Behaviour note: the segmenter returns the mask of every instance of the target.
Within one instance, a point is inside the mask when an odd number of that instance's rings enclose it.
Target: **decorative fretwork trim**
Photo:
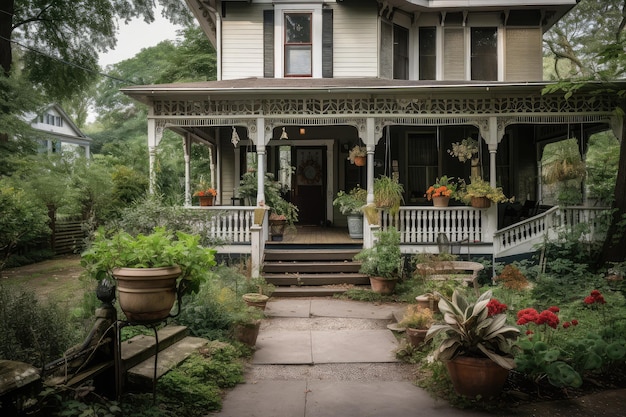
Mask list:
[[[289,117],[300,120],[300,117],[341,116],[371,117],[391,115],[408,118],[419,116],[459,117],[513,115],[540,115],[578,113],[596,113],[609,114],[617,105],[610,97],[581,95],[567,99],[560,96],[504,97],[480,98],[419,98],[408,100],[404,99],[379,97],[318,99],[314,98],[226,100],[154,100],[154,116],[185,117],[264,117],[269,118],[278,117],[282,118]]]

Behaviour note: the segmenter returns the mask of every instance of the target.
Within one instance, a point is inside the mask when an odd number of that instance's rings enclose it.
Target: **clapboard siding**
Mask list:
[[[228,3],[226,16],[222,22],[222,80],[256,77],[263,77],[264,62],[263,57],[263,8],[272,5],[257,5]]]
[[[333,35],[334,41],[333,45],[334,53],[334,77],[338,78],[345,77],[376,77],[378,73],[378,29],[376,4],[372,2],[367,5],[357,5],[352,1],[348,7],[338,4],[334,9],[334,30]]]

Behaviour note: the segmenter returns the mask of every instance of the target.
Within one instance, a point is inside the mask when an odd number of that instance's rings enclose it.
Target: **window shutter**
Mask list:
[[[393,79],[393,28],[391,24],[387,22],[381,22],[381,35],[379,73],[380,71],[380,78],[387,79]]]
[[[274,78],[274,10],[263,10],[263,38],[264,48],[263,52],[264,66],[264,78]]]
[[[506,33],[506,62],[505,81],[543,81],[542,35],[540,28],[507,28]]]
[[[444,33],[444,80],[466,80],[466,60],[464,36],[464,28],[445,28]]]
[[[333,78],[333,9],[323,9],[322,34],[322,78]]]

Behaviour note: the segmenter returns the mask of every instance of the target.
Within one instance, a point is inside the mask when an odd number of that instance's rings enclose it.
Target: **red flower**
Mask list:
[[[526,333],[526,335],[531,335],[535,333],[531,330],[527,330]]]
[[[559,322],[559,318],[552,312],[548,310],[545,310],[540,313],[537,321],[535,321],[538,325],[542,324],[546,324],[552,328],[556,328]]]
[[[548,310],[554,313],[558,313],[560,310],[561,309],[557,306],[552,306],[548,308]]]
[[[601,297],[601,292],[600,294],[599,290],[595,289],[591,291],[591,296],[595,298],[599,297],[600,295]]]
[[[584,298],[584,303],[590,305],[595,303],[595,298],[592,296],[588,296]]]
[[[597,290],[592,290],[589,296],[585,297],[584,302],[585,304],[590,305],[596,303],[601,304],[605,304],[606,302],[602,294]]]
[[[578,320],[574,319],[572,321],[571,319],[571,324],[575,326],[577,326],[579,324]]]
[[[507,310],[507,305],[499,302],[498,300],[494,298],[489,301],[487,305],[488,311],[488,316],[493,316],[497,314],[501,314]]]
[[[563,324],[563,328],[567,329],[568,328],[572,325],[571,324],[570,322],[564,322]]]

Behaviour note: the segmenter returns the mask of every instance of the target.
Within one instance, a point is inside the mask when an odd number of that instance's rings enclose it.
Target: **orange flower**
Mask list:
[[[197,191],[192,195],[195,196],[201,197],[210,196],[214,197],[217,195],[217,191],[213,188],[209,188],[209,189]]]

